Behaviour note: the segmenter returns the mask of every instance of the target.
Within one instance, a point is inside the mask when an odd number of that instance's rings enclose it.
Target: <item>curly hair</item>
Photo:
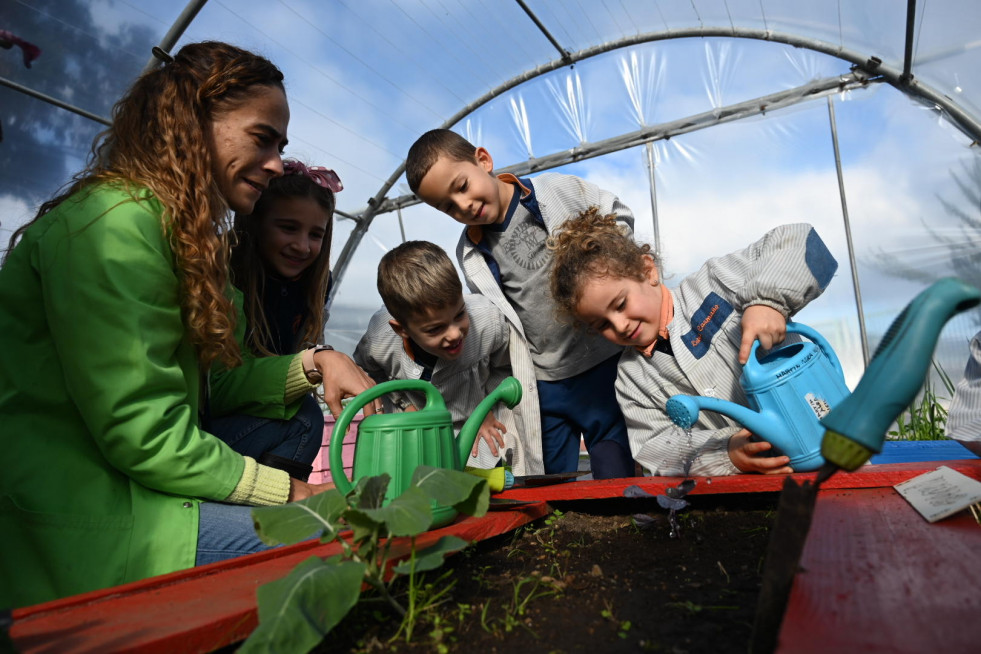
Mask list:
[[[235,338],[235,310],[227,290],[230,224],[228,206],[214,178],[208,132],[214,118],[247,102],[255,85],[283,89],[283,73],[267,59],[222,42],[202,42],[183,46],[170,62],[140,76],[113,108],[111,126],[96,137],[88,166],[74,177],[67,190],[42,205],[33,221],[21,227],[10,240],[11,249],[27,227],[76,192],[104,181],[121,181],[136,199],[139,185],[150,189],[163,206],[162,229],[168,234],[180,273],[182,314],[189,339],[197,349],[199,364],[206,369],[217,359],[230,368],[241,363],[241,353]]]
[[[642,281],[646,279],[647,258],[659,264],[649,245],[635,242],[625,227],[618,223],[615,214],[602,215],[597,207],[591,207],[567,221],[547,240],[548,248],[554,253],[550,277],[550,290],[560,315],[574,319],[584,286],[591,279],[599,277],[628,278]]]
[[[330,277],[330,257],[335,197],[333,191],[317,184],[308,175],[297,173],[272,179],[249,215],[236,214],[234,225],[236,242],[232,249],[231,262],[233,282],[243,293],[245,300],[245,314],[248,326],[246,342],[251,349],[263,356],[274,355],[269,346],[274,342],[263,306],[265,287],[264,263],[259,250],[262,220],[270,214],[278,200],[285,198],[307,198],[316,202],[324,211],[327,221],[321,249],[313,264],[300,275],[305,298],[306,318],[300,330],[299,343],[316,343],[322,340],[324,325],[324,305]]]
[[[414,142],[407,155],[406,162],[406,175],[408,184],[413,193],[417,193],[422,180],[439,158],[443,156],[447,157],[454,161],[474,162],[477,148],[462,136],[448,129],[434,129],[425,133]]]
[[[379,262],[377,288],[389,313],[404,326],[407,321],[432,309],[442,309],[462,299],[462,284],[458,273],[446,252],[436,244],[425,241],[407,241],[387,252]]]

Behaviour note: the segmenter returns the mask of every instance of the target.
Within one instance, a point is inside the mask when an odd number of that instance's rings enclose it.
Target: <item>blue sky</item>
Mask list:
[[[181,41],[223,39],[266,54],[285,71],[292,114],[288,155],[336,169],[345,183],[338,208],[358,213],[398,166],[412,141],[497,85],[558,55],[515,3],[496,0],[350,0],[291,2],[210,0]],[[679,279],[707,258],[745,246],[777,223],[807,221],[816,225],[842,265],[826,295],[800,317],[846,335],[854,324],[854,307],[826,103],[823,99],[656,143],[656,180],[661,241],[667,272]],[[481,107],[457,128],[489,149],[500,167],[522,161],[530,155],[541,156],[638,129],[638,109],[647,124],[659,124],[849,71],[848,62],[789,46],[745,39],[697,38],[653,43],[611,52],[544,75]],[[834,97],[847,195],[866,309],[887,322],[922,286],[883,276],[868,261],[881,249],[918,262],[928,244],[923,222],[954,231],[958,224],[939,209],[938,196],[964,204],[950,173],[973,165],[977,147],[933,112],[886,85]],[[809,2],[758,0],[546,2],[528,2],[570,51],[645,30],[730,23],[809,35],[898,62],[905,21],[895,2]],[[916,53],[926,64],[915,72],[968,108],[976,107],[981,72],[976,35],[981,33],[981,8],[970,2],[929,2],[921,6]],[[617,193],[635,211],[638,239],[652,240],[651,202],[642,147],[567,166],[562,172],[577,174]],[[343,324],[342,310],[367,315],[380,305],[373,283],[379,257],[401,239],[396,215],[378,216],[339,290],[333,324]],[[110,45],[137,24],[159,39],[184,5],[140,0],[97,0],[89,4],[97,41]],[[407,237],[434,240],[452,253],[460,229],[450,219],[420,205],[403,211]],[[0,180],[2,236],[33,213],[37,199],[19,194],[17,181]],[[87,96],[82,58],[78,78],[60,84],[59,94],[105,116],[109,99]],[[58,3],[24,1],[2,10],[13,28],[33,11],[54,13]],[[24,84],[45,72],[43,56],[30,72],[9,64],[7,51],[0,51],[0,73]],[[129,46],[116,51],[120,71],[138,71],[146,61],[149,49]],[[342,328],[333,337],[344,349],[352,349],[358,330]],[[352,225],[339,220],[333,250],[339,252]],[[65,149],[72,168],[79,168],[87,152]],[[854,360],[853,348],[844,336],[835,348],[849,349],[843,360]],[[523,108],[527,129],[515,119]],[[401,182],[389,195],[408,192]]]

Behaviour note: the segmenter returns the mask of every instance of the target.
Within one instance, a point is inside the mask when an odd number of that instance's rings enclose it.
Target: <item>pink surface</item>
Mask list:
[[[309,483],[325,483],[332,480],[329,459],[329,446],[335,421],[334,416],[325,413],[325,422],[322,447],[313,462],[313,470],[309,479]],[[342,449],[342,458],[345,471],[350,476],[353,465],[354,448],[357,432],[362,416],[358,415],[353,418],[344,437]]]

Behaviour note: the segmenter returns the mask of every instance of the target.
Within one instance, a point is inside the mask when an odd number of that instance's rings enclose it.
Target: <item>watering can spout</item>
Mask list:
[[[507,377],[486,397],[480,402],[462,428],[457,439],[457,459],[460,463],[460,469],[467,460],[472,449],[481,425],[488,414],[497,402],[502,402],[509,408],[514,408],[522,398],[522,388],[520,382],[515,377]]]
[[[713,411],[731,418],[759,437],[779,447],[784,435],[780,424],[770,416],[758,412],[733,402],[705,396],[674,395],[666,402],[666,411],[673,422],[682,428],[689,429],[696,423],[701,410]]]

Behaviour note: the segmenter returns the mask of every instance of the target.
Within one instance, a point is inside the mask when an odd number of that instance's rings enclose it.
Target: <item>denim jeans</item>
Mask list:
[[[256,535],[251,514],[252,507],[212,502],[202,502],[199,506],[199,531],[195,566],[203,565],[269,549],[272,547],[265,544]]]
[[[258,460],[264,454],[271,454],[308,465],[313,462],[322,444],[324,429],[324,415],[313,394],[306,396],[297,414],[291,420],[278,420],[239,414],[211,419],[206,430],[224,441],[238,453]]]

